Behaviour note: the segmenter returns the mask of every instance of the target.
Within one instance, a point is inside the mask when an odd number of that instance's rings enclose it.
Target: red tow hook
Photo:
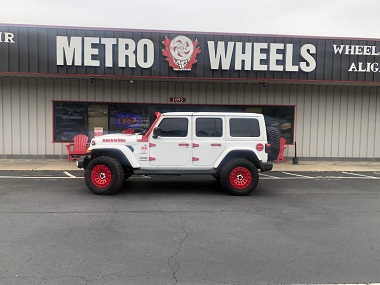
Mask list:
[[[267,143],[265,145],[265,151],[266,153],[270,153],[271,151],[271,144]]]

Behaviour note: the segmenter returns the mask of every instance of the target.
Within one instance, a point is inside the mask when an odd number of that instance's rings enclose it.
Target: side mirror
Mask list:
[[[161,137],[162,132],[162,129],[159,127],[157,127],[153,129],[153,136],[151,136],[155,139],[157,139],[160,135]]]

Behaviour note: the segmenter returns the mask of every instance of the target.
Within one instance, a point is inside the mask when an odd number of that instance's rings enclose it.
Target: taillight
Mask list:
[[[264,148],[263,144],[260,143],[256,145],[257,152],[258,151],[262,151]]]
[[[266,143],[265,146],[265,151],[266,153],[270,153],[271,151],[271,145],[268,143]]]

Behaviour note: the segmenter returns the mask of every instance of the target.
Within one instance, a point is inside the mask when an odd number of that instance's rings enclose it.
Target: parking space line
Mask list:
[[[71,178],[75,178],[77,177],[73,175],[66,171],[63,172],[63,173]]]
[[[346,176],[348,177],[342,176],[318,176],[313,178],[320,179],[367,179],[367,177],[360,177],[356,176],[354,177]]]
[[[380,179],[380,177],[377,177],[366,175],[355,173],[347,172],[343,172],[341,173],[348,174],[356,176],[369,178],[374,179]]]
[[[260,175],[260,180],[280,180],[278,179],[283,180],[295,180],[300,178],[298,177],[280,177],[276,178],[270,177],[261,177]]]
[[[314,179],[316,177],[312,177],[304,175],[297,174],[286,172],[281,172],[288,175],[291,175],[304,178],[310,179]]]
[[[260,173],[260,176],[269,177],[267,178],[281,179],[280,177],[273,176],[265,174]]]

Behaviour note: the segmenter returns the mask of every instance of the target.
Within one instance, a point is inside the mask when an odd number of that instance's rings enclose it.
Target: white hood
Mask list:
[[[92,139],[91,142],[90,149],[92,145],[107,144],[113,144],[111,145],[119,144],[123,145],[136,143],[138,139],[142,139],[142,136],[137,134],[124,134],[116,133],[114,134],[109,134],[101,136],[98,136]]]

